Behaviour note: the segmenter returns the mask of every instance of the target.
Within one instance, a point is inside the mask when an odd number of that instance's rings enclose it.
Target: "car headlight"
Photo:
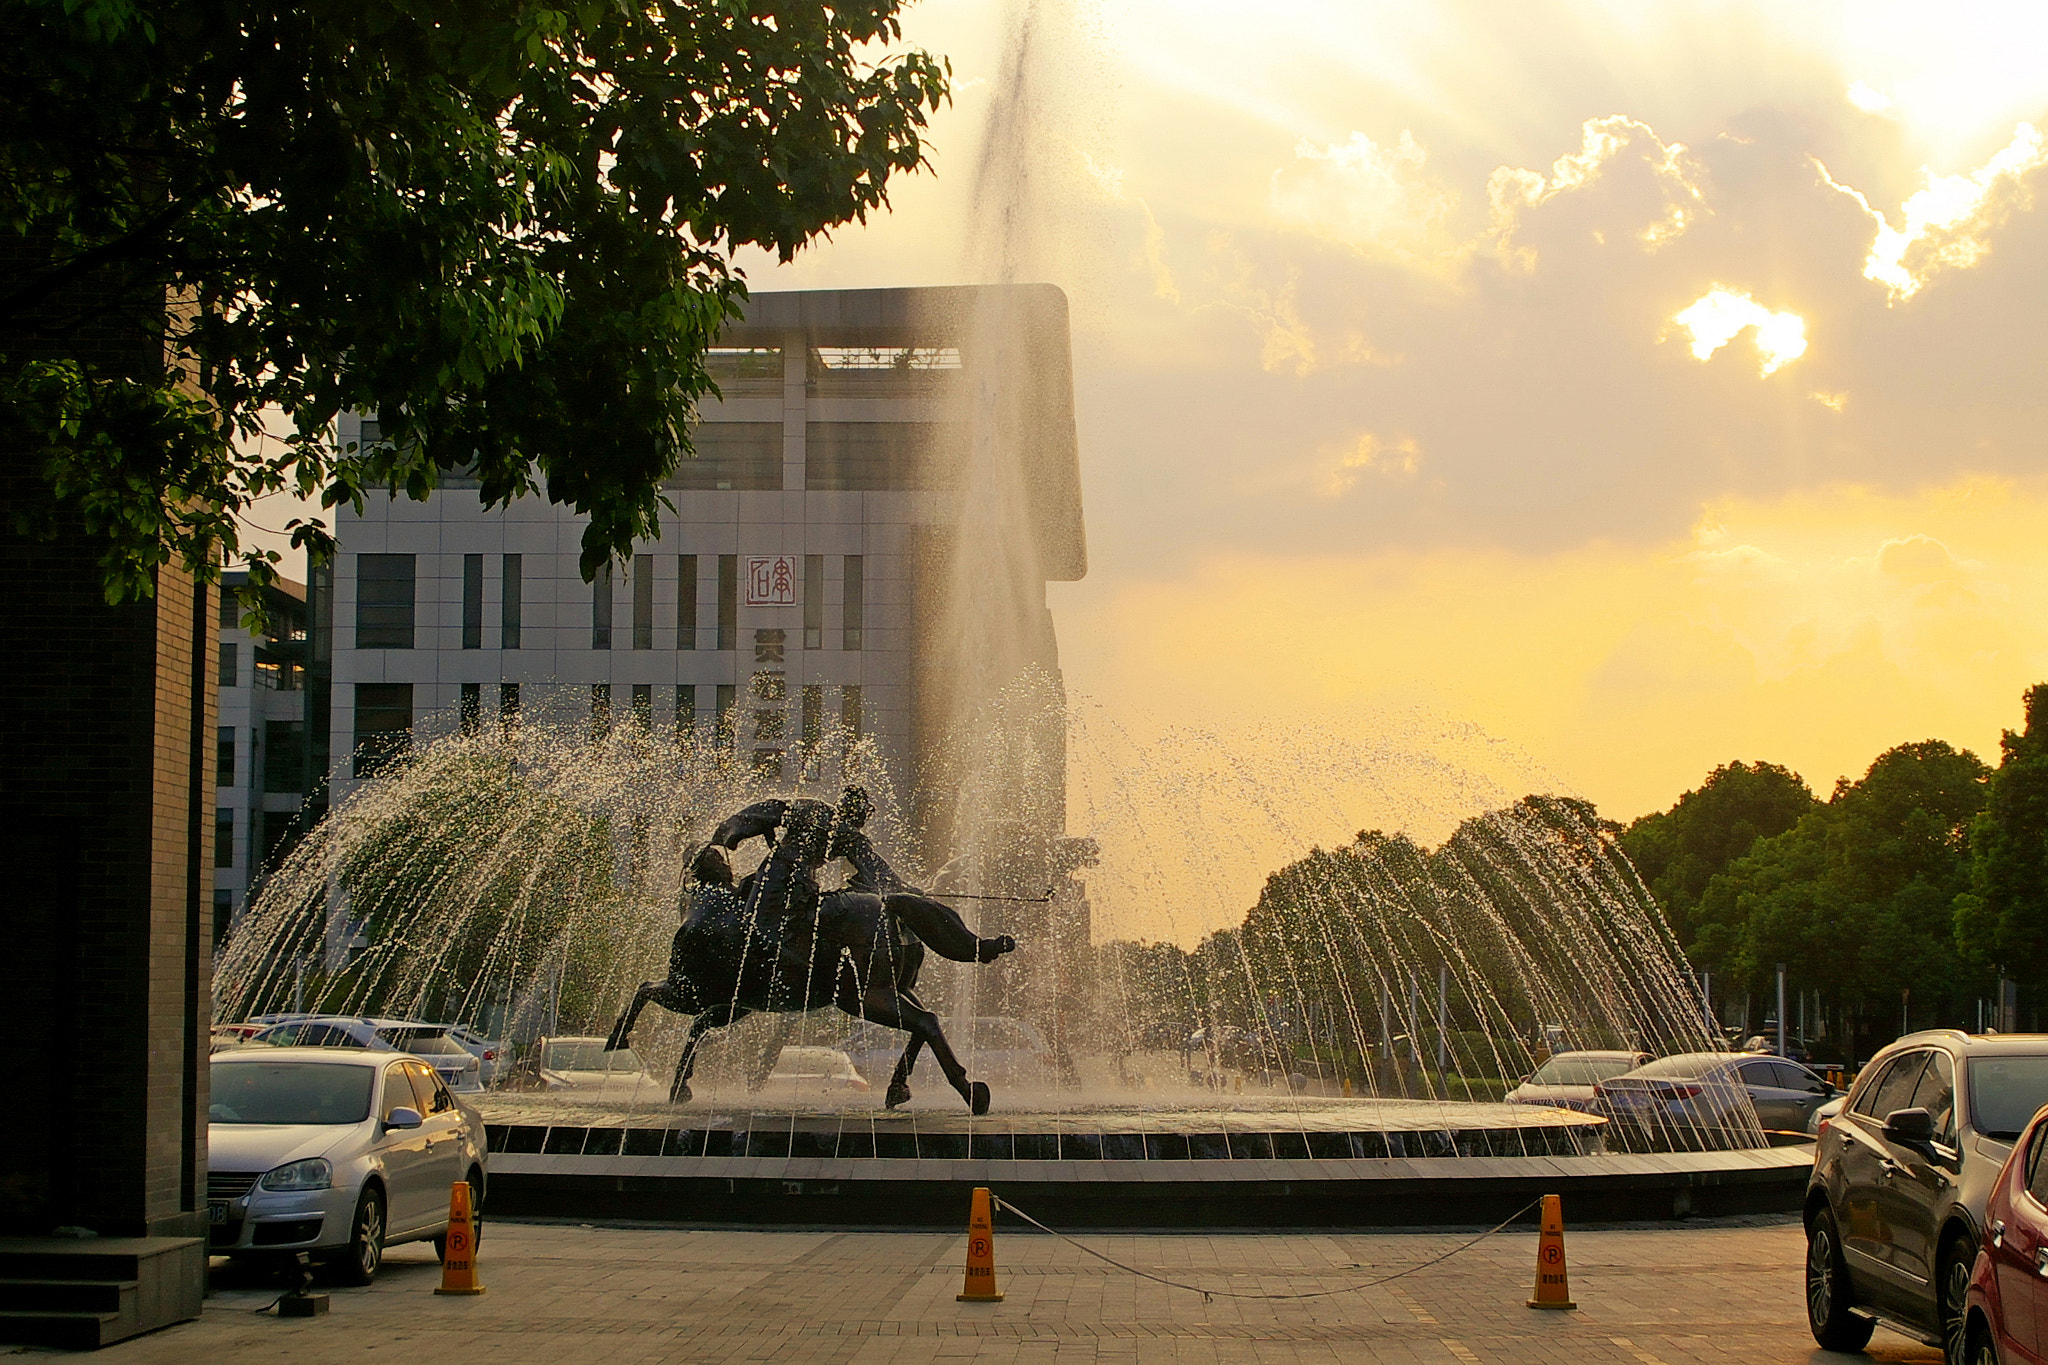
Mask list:
[[[310,1158],[289,1163],[274,1169],[264,1175],[259,1183],[263,1189],[271,1191],[301,1191],[329,1189],[332,1184],[333,1169],[331,1162],[324,1158]]]

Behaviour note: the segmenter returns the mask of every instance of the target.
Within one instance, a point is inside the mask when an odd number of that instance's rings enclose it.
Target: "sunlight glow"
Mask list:
[[[1683,142],[1664,143],[1650,126],[1626,115],[1616,114],[1583,122],[1581,149],[1557,158],[1548,176],[1532,170],[1502,166],[1494,171],[1488,182],[1493,234],[1503,256],[1526,269],[1534,265],[1534,251],[1510,246],[1522,211],[1592,183],[1609,163],[1640,142],[1648,145],[1639,153],[1665,197],[1665,215],[1641,231],[1640,240],[1653,248],[1684,233],[1703,200],[1700,168]]]
[[[1863,270],[1865,277],[1886,286],[1891,303],[1912,297],[1938,269],[1971,267],[1990,251],[1986,235],[2014,206],[2025,206],[2030,200],[2024,177],[2048,161],[2048,146],[2033,126],[2023,123],[2016,126],[2011,141],[1979,168],[1966,174],[1938,177],[1923,168],[1926,185],[1904,203],[1898,228],[1859,191],[1834,180],[1824,165],[1815,160],[1825,184],[1855,200],[1872,219],[1877,231]]]
[[[1857,109],[1867,113],[1877,114],[1886,113],[1895,106],[1891,97],[1860,80],[1852,83],[1845,92],[1847,100]]]
[[[1791,311],[1773,312],[1756,302],[1748,292],[1717,284],[1707,293],[1672,319],[1690,334],[1692,355],[1705,362],[1746,328],[1754,328],[1754,343],[1759,355],[1760,373],[1767,376],[1804,354],[1807,348],[1804,319]]]

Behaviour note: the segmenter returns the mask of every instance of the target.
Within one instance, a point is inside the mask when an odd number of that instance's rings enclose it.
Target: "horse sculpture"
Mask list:
[[[675,936],[667,979],[643,983],[607,1038],[607,1051],[624,1047],[642,1009],[650,1002],[693,1018],[670,1090],[671,1102],[688,1103],[696,1056],[703,1035],[757,1012],[803,1011],[831,1002],[846,1014],[909,1032],[910,1040],[892,1075],[884,1100],[893,1109],[911,1098],[908,1081],[920,1050],[929,1046],[947,1078],[977,1116],[987,1112],[991,1098],[987,1085],[969,1080],[935,1016],[918,1001],[914,989],[927,945],[952,960],[986,963],[1017,946],[1009,936],[978,939],[951,908],[914,890],[895,875],[860,831],[868,810],[865,792],[849,787],[837,808],[814,800],[766,801],[747,808],[723,823],[694,861],[683,923]],[[725,851],[756,835],[769,840],[770,854],[760,867],[735,889]],[[816,873],[834,857],[851,861],[855,874],[845,890],[820,894]]]

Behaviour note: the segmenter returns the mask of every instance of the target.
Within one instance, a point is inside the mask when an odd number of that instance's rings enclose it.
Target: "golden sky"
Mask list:
[[[1013,5],[927,0],[906,12],[909,37],[953,57],[958,97],[934,129],[934,172],[897,189],[894,213],[778,269],[752,268],[756,288],[939,283],[987,273],[987,224],[1005,207],[1022,223],[1007,264],[1070,293],[1092,570],[1085,582],[1052,588],[1069,686],[1108,711],[1217,734],[1429,713],[1515,751],[1531,772],[1623,819],[1667,805],[1717,763],[1739,758],[1789,763],[1822,792],[1892,744],[1936,736],[1992,756],[2027,684],[2048,678],[2047,224],[2035,202],[2048,153],[2048,10],[2019,4],[1431,3],[1108,1]],[[976,180],[992,109],[1022,114],[1024,174]],[[1436,835],[1454,812],[1418,797],[1415,823]],[[1342,838],[1351,812],[1332,811],[1314,837]]]

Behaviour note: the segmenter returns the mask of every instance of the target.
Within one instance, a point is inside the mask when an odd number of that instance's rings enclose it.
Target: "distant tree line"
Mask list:
[[[2023,729],[2003,734],[1998,768],[1936,739],[1904,744],[1882,753],[1856,782],[1843,778],[1824,802],[1792,771],[1768,762],[1723,764],[1671,808],[1633,821],[1621,840],[1696,969],[1709,974],[1715,1001],[1731,1024],[1746,998],[1748,1024],[1761,1031],[1765,1014],[1775,1010],[1775,966],[1786,965],[1789,1031],[1797,1031],[1798,992],[1807,992],[1807,1031],[1819,1050],[1860,1056],[1906,1028],[1994,1026],[2001,998],[2013,1006],[2008,1025],[2035,1029],[2048,966],[2048,683],[2025,692]]]

